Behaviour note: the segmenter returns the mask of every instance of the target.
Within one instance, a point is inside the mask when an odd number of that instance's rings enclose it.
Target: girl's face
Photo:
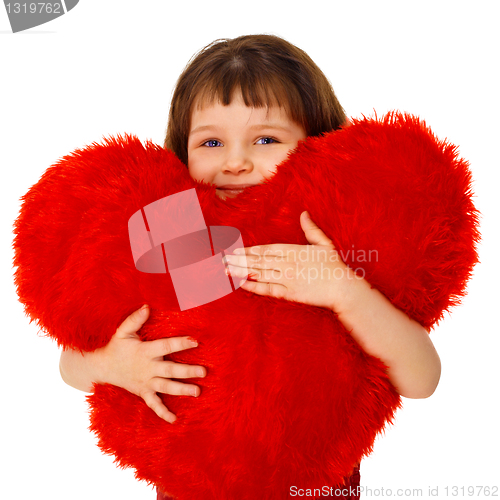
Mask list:
[[[277,106],[254,108],[246,106],[240,93],[234,97],[227,107],[219,103],[203,106],[200,110],[195,106],[191,119],[191,126],[188,139],[188,170],[193,179],[216,185],[216,193],[221,198],[237,196],[245,188],[260,183],[274,174],[277,165],[285,160],[289,152],[296,147],[299,141],[306,139],[306,133],[303,127],[291,120],[285,110]]]

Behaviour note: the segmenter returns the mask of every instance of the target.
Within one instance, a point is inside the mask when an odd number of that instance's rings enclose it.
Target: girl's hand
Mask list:
[[[149,307],[144,306],[124,320],[110,341],[103,349],[103,354],[108,361],[105,365],[107,374],[106,381],[123,388],[141,397],[152,410],[160,417],[172,423],[176,420],[176,416],[166,408],[157,393],[198,397],[201,391],[196,385],[179,382],[171,379],[179,379],[200,378],[206,375],[205,367],[182,364],[171,361],[165,361],[163,357],[172,353],[196,347],[199,343],[188,337],[177,337],[160,339],[152,341],[142,341],[136,333],[149,317]]]
[[[343,292],[347,278],[358,278],[355,274],[340,258],[332,242],[318,226],[312,221],[307,212],[302,212],[300,219],[300,224],[310,245],[272,244],[238,249],[232,254],[225,257],[231,275],[245,279],[247,273],[252,281],[245,281],[240,287],[254,293],[332,309]]]
[[[167,338],[151,341],[142,341],[136,333],[149,317],[149,308],[144,306],[125,319],[106,346],[90,353],[81,354],[75,351],[64,351],[61,356],[61,374],[68,384],[85,391],[93,383],[108,383],[122,388],[141,397],[158,416],[171,423],[176,420],[175,415],[168,410],[157,393],[176,395],[187,395],[196,397],[201,393],[198,386],[177,381],[172,379],[202,378],[206,375],[205,367],[182,364],[164,360],[163,356],[197,346],[197,341],[188,337],[179,337]]]

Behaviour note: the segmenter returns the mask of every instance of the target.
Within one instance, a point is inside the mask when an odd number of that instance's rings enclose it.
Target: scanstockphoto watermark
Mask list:
[[[289,266],[284,269],[279,268],[269,270],[271,280],[278,281],[284,278],[288,280],[300,279],[305,280],[310,284],[318,279],[322,280],[365,279],[365,269],[361,267],[356,268],[346,267],[331,267],[320,261],[319,267],[308,267],[295,262],[294,265]],[[249,275],[252,276],[253,274],[251,269],[249,269]]]
[[[499,489],[498,485],[492,486],[471,485],[467,486],[428,486],[425,488],[388,488],[384,487],[372,488],[366,486],[348,487],[336,487],[324,486],[320,488],[300,488],[297,486],[290,486],[289,497],[298,497],[319,498],[323,497],[338,498],[350,497],[363,498],[369,498],[373,497],[380,498],[387,497],[406,498],[425,498],[472,497],[499,497]]]
[[[320,488],[314,488],[302,489],[295,486],[290,486],[290,497],[301,497],[318,498],[322,497],[339,498],[349,498],[353,497],[358,498],[362,496],[367,497],[375,496],[376,497],[423,497],[423,489],[419,488],[409,488],[405,489],[401,488],[395,489],[384,488],[384,487],[373,489],[368,488],[364,486],[350,487],[334,487],[324,486]]]
[[[294,248],[283,250],[279,249],[270,251],[265,251],[263,255],[264,262],[269,262],[274,259],[279,260],[303,262],[335,262],[340,259],[344,262],[358,263],[377,262],[379,257],[378,250],[374,249],[356,249],[354,245],[348,249],[340,249],[335,251],[325,248],[319,248],[313,245],[305,245],[298,250]],[[260,252],[258,245],[251,254],[260,255]]]
[[[4,0],[5,7],[13,33],[23,31],[44,24],[64,15],[71,10],[78,4],[79,0],[58,0],[46,2],[16,2]]]
[[[272,279],[279,280],[284,277],[288,279],[306,279],[308,284],[318,279],[324,280],[341,279],[364,279],[366,272],[364,267],[367,263],[378,262],[379,255],[377,250],[356,249],[353,245],[350,249],[338,251],[309,245],[297,249],[293,248],[284,250],[276,249],[260,254],[259,247],[255,247],[250,254],[259,255],[263,263],[270,264],[277,262],[287,262],[289,266],[270,269]],[[349,262],[348,266],[341,266],[331,265],[340,262]]]

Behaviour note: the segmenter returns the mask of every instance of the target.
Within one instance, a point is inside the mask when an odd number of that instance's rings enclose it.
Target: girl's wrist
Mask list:
[[[371,288],[364,278],[357,274],[347,265],[343,264],[343,266],[336,269],[342,269],[342,272],[335,273],[335,286],[332,287],[333,291],[333,295],[331,301],[331,308],[339,317],[352,314],[359,305],[361,300],[361,296],[366,292],[367,287]]]
[[[110,362],[107,356],[107,349],[108,345],[91,352],[85,353],[85,356],[89,356],[89,365],[91,378],[93,383],[97,384],[101,384],[112,383],[110,377],[109,368],[110,370]]]
[[[93,382],[97,382],[98,374],[96,367],[96,360],[93,352],[82,352],[78,350],[68,349],[61,352],[60,365],[60,373],[62,378],[65,383],[79,390],[86,392],[92,392],[93,388]]]

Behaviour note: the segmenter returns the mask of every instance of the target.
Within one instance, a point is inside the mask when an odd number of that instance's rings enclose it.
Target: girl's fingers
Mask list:
[[[288,290],[286,286],[282,284],[276,283],[264,282],[250,281],[246,281],[240,285],[243,289],[258,295],[267,296],[271,296],[277,298],[286,298],[287,296]]]
[[[138,337],[136,332],[139,330],[149,317],[149,308],[147,305],[143,305],[141,308],[135,311],[125,319],[122,323],[118,328],[115,335],[120,338]]]
[[[149,392],[144,395],[143,398],[147,405],[161,418],[170,423],[174,423],[177,418],[173,413],[169,411],[157,393],[167,394],[177,396],[182,396],[180,395],[198,397],[200,394],[200,388],[194,385],[182,383],[166,379],[158,378],[152,379],[152,388],[154,392]]]
[[[228,266],[228,270],[231,276],[235,278],[248,278],[259,281],[272,282],[278,282],[288,277],[286,272],[293,271],[293,267],[283,269],[279,267],[277,267],[266,269],[252,268],[247,271],[237,267]]]
[[[194,348],[198,345],[197,341],[189,337],[172,337],[170,338],[166,338],[145,342],[144,347],[153,358],[165,356],[188,349]]]
[[[163,403],[160,397],[156,393],[152,392],[148,392],[143,398],[148,407],[149,407],[161,418],[170,423],[174,423],[177,419],[175,415],[167,409],[167,408]]]
[[[175,396],[188,396],[197,397],[200,395],[201,391],[199,387],[195,385],[191,384],[184,384],[184,383],[162,378],[156,378],[152,380],[152,387],[154,391],[158,393],[167,394]]]
[[[244,278],[248,276],[250,271],[252,273],[250,274],[255,274],[255,269],[248,270],[247,268],[237,267],[228,264],[227,269],[229,273],[232,277],[237,277]]]
[[[321,245],[333,247],[333,243],[319,227],[314,222],[307,211],[301,213],[300,219],[300,223],[302,228],[309,243],[313,245]]]
[[[156,376],[165,379],[173,379],[202,378],[206,376],[206,370],[204,367],[195,365],[190,365],[168,361],[159,361],[157,363]]]

